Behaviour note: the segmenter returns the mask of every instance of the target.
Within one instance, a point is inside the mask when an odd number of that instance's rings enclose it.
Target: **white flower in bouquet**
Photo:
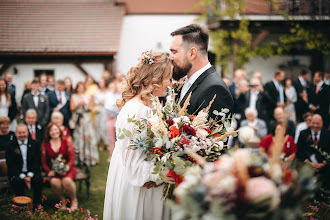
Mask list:
[[[204,139],[210,134],[204,129],[198,129],[196,132],[196,136],[202,139]]]
[[[161,122],[158,116],[157,115],[153,115],[149,120],[149,121],[151,125],[151,129],[154,134],[162,135],[163,131],[162,123]]]
[[[194,128],[196,130],[200,128],[203,128],[206,124],[208,116],[208,113],[204,112],[205,111],[200,111],[193,121],[192,120],[192,125]]]
[[[244,126],[239,129],[238,138],[240,142],[245,144],[250,142],[254,136],[255,132],[254,132],[253,128],[246,126]]]
[[[179,126],[177,125],[181,123],[183,124],[190,125],[191,122],[190,121],[189,117],[185,116],[181,116],[179,117],[173,118],[174,126],[175,124],[178,128]]]
[[[280,202],[280,193],[274,182],[269,179],[265,177],[261,176],[262,177],[257,177],[249,179],[246,184],[246,191],[245,195],[248,200],[252,202],[255,202],[268,198],[270,199],[269,210],[273,210],[279,206]]]
[[[67,172],[70,168],[68,164],[67,164],[65,159],[62,159],[63,155],[61,154],[59,154],[55,160],[52,160],[52,170],[56,173],[62,173]]]

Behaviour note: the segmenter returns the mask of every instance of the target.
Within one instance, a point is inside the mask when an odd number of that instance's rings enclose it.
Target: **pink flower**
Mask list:
[[[88,218],[88,220],[92,220],[93,219],[90,215]]]
[[[91,212],[87,209],[87,213],[89,217],[91,213]]]
[[[318,207],[316,206],[309,206],[310,210],[311,208],[312,210],[317,212],[318,211]]]
[[[319,220],[315,218],[314,217],[310,216],[310,220]]]
[[[204,129],[198,129],[196,133],[196,136],[202,139],[204,139],[210,134]]]
[[[40,210],[41,209],[41,205],[39,204],[37,208],[37,210]]]
[[[58,210],[61,206],[60,202],[59,204],[55,204],[55,206]]]
[[[28,216],[32,216],[32,212],[30,211],[28,211]]]
[[[67,210],[70,214],[71,213],[71,209],[69,208],[67,208]]]

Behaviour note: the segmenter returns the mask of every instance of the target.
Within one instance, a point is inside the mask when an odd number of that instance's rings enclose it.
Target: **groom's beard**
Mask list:
[[[175,62],[172,62],[174,67],[173,68],[173,76],[172,76],[174,80],[178,81],[179,80],[183,77],[187,75],[187,73],[191,70],[192,66],[192,65],[187,59],[187,62],[182,67],[178,66]]]

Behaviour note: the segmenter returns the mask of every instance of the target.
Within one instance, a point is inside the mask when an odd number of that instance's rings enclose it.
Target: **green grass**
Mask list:
[[[90,198],[91,199],[87,200],[87,196],[85,182],[82,183],[82,189],[79,193],[79,182],[76,182],[77,188],[77,195],[79,203],[79,208],[81,207],[84,209],[89,209],[93,215],[97,214],[99,219],[103,219],[103,207],[107,176],[109,164],[107,161],[108,155],[109,157],[109,152],[105,150],[105,151],[100,152],[100,163],[96,165],[91,167],[90,190]],[[11,212],[12,205],[11,200],[14,196],[13,191],[9,188],[0,190],[0,220],[7,219],[27,219],[26,214],[15,213]],[[54,195],[51,189],[44,186],[42,194],[46,196],[48,200],[43,200],[42,204],[46,211],[51,211],[56,209],[54,205],[59,202],[58,198]],[[26,195],[32,198],[32,193],[26,190]],[[69,198],[67,194],[65,194],[66,198]]]

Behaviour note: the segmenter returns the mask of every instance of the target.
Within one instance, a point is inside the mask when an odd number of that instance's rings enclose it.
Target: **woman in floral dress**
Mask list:
[[[79,158],[76,159],[84,162],[89,165],[94,165],[99,162],[99,155],[95,133],[90,117],[89,112],[93,103],[90,96],[85,93],[85,87],[83,82],[78,82],[76,88],[76,94],[72,95],[70,103],[70,107],[73,114],[72,116],[75,123],[75,126],[73,134],[73,142],[77,152],[79,152]],[[78,163],[78,161],[75,162]]]

